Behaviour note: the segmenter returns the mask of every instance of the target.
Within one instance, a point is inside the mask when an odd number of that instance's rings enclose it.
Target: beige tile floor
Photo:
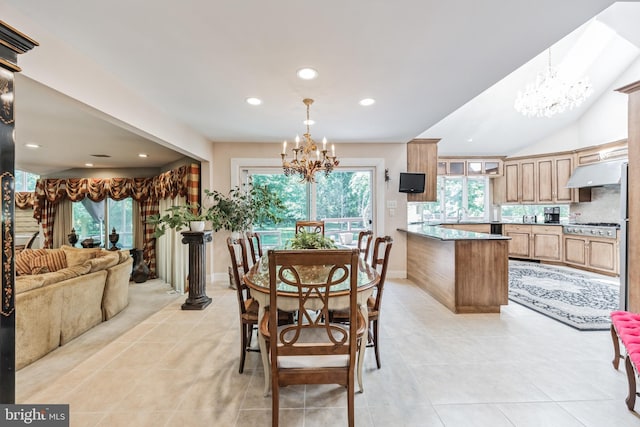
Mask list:
[[[381,323],[382,370],[376,369],[372,351],[366,354],[364,394],[355,394],[357,426],[564,426],[640,426],[640,415],[627,411],[624,401],[627,385],[624,370],[615,371],[611,365],[612,347],[609,332],[580,332],[514,303],[504,307],[501,314],[454,315],[407,280],[388,280]],[[238,374],[239,330],[235,293],[223,283],[213,283],[207,292],[214,302],[203,311],[181,311],[183,296],[121,335],[91,349],[64,347],[17,373],[17,403],[69,403],[72,426],[140,426],[266,426],[270,424],[270,398],[262,396],[263,373],[258,353],[249,353],[244,374]],[[281,426],[346,426],[346,400],[344,388],[336,386],[300,386],[287,388],[281,397]],[[80,354],[82,359],[68,363]]]

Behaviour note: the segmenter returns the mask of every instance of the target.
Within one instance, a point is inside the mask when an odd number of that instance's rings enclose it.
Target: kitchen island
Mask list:
[[[482,233],[451,229],[435,225],[419,224],[412,224],[398,230],[407,233],[407,277],[455,313],[500,313],[500,306],[508,303],[508,237],[502,235]]]

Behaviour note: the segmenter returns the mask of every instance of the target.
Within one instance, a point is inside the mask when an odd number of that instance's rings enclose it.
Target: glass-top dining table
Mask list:
[[[270,286],[268,253],[265,253],[244,277],[244,281],[251,290],[251,297],[257,301],[259,305],[258,319],[262,319],[265,309],[269,304]],[[367,299],[372,295],[374,287],[379,281],[379,275],[376,270],[361,258],[359,257],[357,277],[357,301],[368,327],[368,320]],[[278,281],[278,308],[285,311],[295,311],[298,307],[298,294],[294,287]],[[329,310],[344,310],[349,308],[349,283],[346,279],[345,282],[334,286],[329,296]],[[304,276],[300,278],[309,283],[324,283],[329,269],[318,266],[299,267],[299,273]],[[265,376],[264,396],[268,395],[270,387],[270,362],[264,337],[258,331],[258,339]],[[362,367],[367,340],[366,338],[361,340],[358,357],[358,382],[361,393],[363,391],[362,378]],[[320,309],[322,304],[319,300],[317,309]]]

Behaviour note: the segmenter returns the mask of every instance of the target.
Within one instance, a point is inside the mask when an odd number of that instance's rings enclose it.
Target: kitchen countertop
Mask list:
[[[444,241],[467,240],[510,240],[511,238],[506,236],[500,235],[474,232],[445,228],[436,225],[422,224],[411,224],[404,228],[399,228],[397,230],[424,237],[427,237]]]
[[[468,224],[497,224],[506,225],[510,224],[527,225],[557,226],[570,225],[570,223],[566,222],[556,223],[545,223],[541,222],[535,223],[527,223],[520,221],[506,222],[508,221],[471,221],[449,222],[434,222],[421,223],[409,224],[412,225],[420,225],[422,224],[436,226],[449,224],[454,225],[461,224],[459,225]],[[578,224],[571,224],[573,225],[580,225]]]

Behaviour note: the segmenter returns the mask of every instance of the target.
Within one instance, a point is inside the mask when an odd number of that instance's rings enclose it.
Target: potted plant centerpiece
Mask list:
[[[188,227],[192,221],[199,221],[210,222],[213,231],[227,230],[233,232],[243,232],[249,230],[252,225],[258,225],[270,221],[276,223],[281,221],[284,205],[280,197],[265,186],[255,186],[249,183],[245,188],[235,187],[226,194],[218,191],[203,190],[209,203],[204,206],[192,204],[173,206],[167,209],[164,215],[158,214],[150,216],[146,223],[154,224],[154,237],[158,238],[164,234],[169,227],[178,231]]]
[[[333,249],[337,248],[335,242],[331,239],[322,235],[323,234],[312,232],[300,231],[287,243],[287,247],[293,249]]]

